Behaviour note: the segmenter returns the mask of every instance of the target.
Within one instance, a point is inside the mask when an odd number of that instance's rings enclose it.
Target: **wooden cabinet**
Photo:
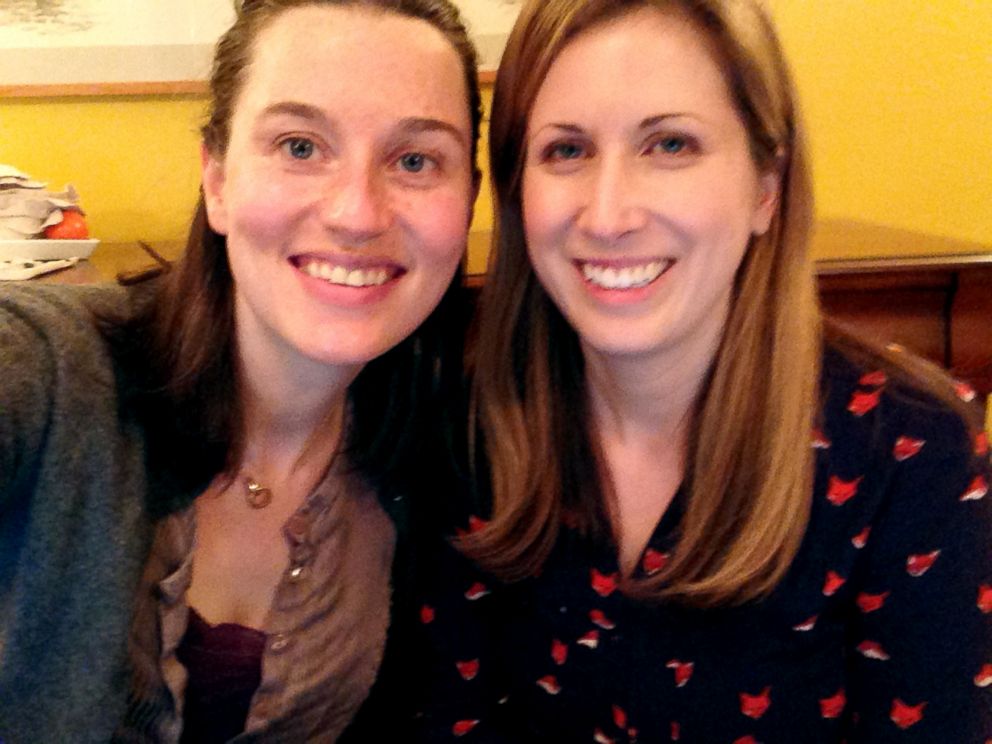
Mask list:
[[[826,260],[816,263],[821,300],[827,314],[877,340],[898,343],[948,368],[957,376],[969,382],[983,395],[992,394],[992,253],[953,256],[925,257],[890,257],[875,259]]]

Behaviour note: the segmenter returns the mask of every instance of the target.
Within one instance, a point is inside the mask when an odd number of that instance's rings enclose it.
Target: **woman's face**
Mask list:
[[[747,132],[736,110],[718,62],[705,37],[681,15],[645,8],[579,34],[554,61],[537,95],[528,125],[522,194],[524,221],[530,259],[541,283],[580,336],[585,350],[611,355],[675,354],[678,360],[689,354],[713,354],[726,319],[735,275],[752,235],[767,230],[776,205],[777,176],[760,174],[750,155]]]
[[[261,32],[231,121],[229,147],[222,159],[205,152],[203,180],[210,225],[226,237],[235,290],[235,316],[242,353],[276,354],[331,365],[358,366],[380,355],[409,335],[433,310],[451,280],[463,252],[474,193],[471,158],[472,136],[463,69],[456,51],[440,32],[425,22],[383,12],[312,6],[285,11]]]

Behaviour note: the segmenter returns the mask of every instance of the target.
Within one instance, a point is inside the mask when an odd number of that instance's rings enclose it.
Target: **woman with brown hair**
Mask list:
[[[0,303],[0,740],[9,743],[34,741],[335,741],[356,714],[379,670],[390,615],[392,563],[407,490],[426,466],[418,435],[447,383],[451,353],[460,376],[460,350],[443,348],[462,331],[459,272],[477,181],[474,164],[480,113],[474,51],[455,7],[445,0],[261,0],[245,4],[217,47],[202,152],[203,193],[183,260],[161,284],[132,291],[103,287],[81,290],[34,285],[6,288]]]
[[[942,374],[920,362],[862,344],[821,319],[806,245],[812,208],[806,149],[789,74],[770,21],[754,0],[534,0],[525,6],[509,40],[495,87],[490,142],[498,215],[491,270],[482,297],[474,364],[475,467],[481,511],[461,517],[458,547],[485,569],[479,573],[445,552],[423,574],[421,624],[433,659],[424,723],[429,741],[698,742],[981,741],[992,734],[990,622],[992,591],[987,443],[977,418]]]

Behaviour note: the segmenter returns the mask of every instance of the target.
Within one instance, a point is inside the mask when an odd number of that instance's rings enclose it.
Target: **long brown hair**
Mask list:
[[[769,231],[754,239],[737,274],[734,299],[722,341],[695,410],[686,465],[688,498],[678,544],[664,572],[628,589],[642,596],[671,597],[699,606],[739,602],[767,593],[781,578],[796,552],[808,520],[813,465],[808,446],[817,396],[821,335],[814,280],[806,251],[812,202],[805,144],[792,83],[775,33],[765,14],[750,0],[546,0],[526,4],[508,43],[495,87],[490,143],[498,215],[490,276],[482,296],[474,370],[473,404],[491,473],[493,516],[487,528],[465,539],[463,548],[496,574],[512,579],[535,573],[549,553],[565,512],[583,528],[594,533],[608,523],[597,446],[591,438],[581,351],[575,334],[545,294],[527,260],[521,213],[521,182],[527,122],[538,91],[554,59],[577,34],[643,6],[684,13],[717,49],[729,89],[748,134],[752,155],[759,170],[780,169],[783,193]]]
[[[233,288],[225,237],[210,229],[202,193],[191,224],[184,256],[156,289],[147,312],[125,329],[114,323],[107,335],[136,347],[140,367],[149,370],[138,391],[147,415],[155,417],[158,427],[168,420],[166,449],[181,457],[181,469],[195,484],[236,466],[242,457],[242,412],[236,388]],[[460,367],[460,327],[466,315],[461,305],[461,274],[459,270],[437,308],[411,337],[365,367],[349,390],[352,413],[347,445],[350,461],[377,485],[385,485],[412,456],[407,452],[415,425],[426,403],[418,403],[417,396],[437,389],[440,379],[449,377],[446,367]],[[475,170],[477,143],[482,113],[477,71],[477,56],[456,7],[447,0],[244,0],[234,23],[217,44],[211,77],[209,111],[201,136],[207,149],[220,159],[227,150],[232,116],[245,83],[259,34],[285,11],[302,6],[352,7],[371,12],[393,13],[427,22],[441,32],[456,51],[462,64],[472,131],[472,163]]]
[[[687,503],[675,548],[664,569],[649,579],[626,582],[625,591],[643,599],[670,599],[698,607],[739,604],[768,594],[783,577],[799,547],[809,519],[813,468],[811,432],[818,407],[821,356],[826,343],[862,364],[882,366],[896,380],[925,391],[978,424],[972,412],[957,399],[949,379],[935,366],[861,340],[821,317],[807,248],[812,214],[812,196],[806,144],[791,77],[772,23],[755,0],[530,0],[511,34],[496,81],[490,131],[490,148],[497,215],[489,277],[482,295],[473,351],[472,430],[482,434],[477,480],[493,502],[489,525],[461,539],[461,548],[498,576],[511,580],[537,573],[554,544],[564,515],[587,533],[600,533],[609,522],[610,482],[605,483],[587,406],[583,358],[577,336],[542,289],[528,261],[522,220],[521,187],[526,128],[534,100],[553,61],[570,41],[587,29],[643,7],[683,13],[717,49],[729,90],[748,133],[752,157],[759,171],[778,170],[783,188],[769,231],[753,238],[735,279],[734,299],[719,348],[694,409],[686,468]]]

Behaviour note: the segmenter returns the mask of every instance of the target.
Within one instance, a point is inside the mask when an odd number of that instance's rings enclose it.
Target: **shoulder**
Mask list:
[[[913,359],[905,367],[888,365],[884,359],[854,358],[835,348],[828,348],[824,356],[820,419],[815,444],[821,448],[821,462],[826,461],[835,483],[859,482],[882,495],[900,492],[902,499],[923,502],[936,491],[965,493],[970,482],[988,466],[985,440],[977,407],[973,410],[962,400],[954,400],[954,382],[936,370],[927,378],[914,371]]]
[[[112,367],[111,352],[103,332],[102,318],[113,318],[123,322],[136,311],[137,297],[135,290],[111,285],[78,287],[37,284],[24,284],[5,288],[0,300],[0,361],[7,376],[34,376],[48,374],[67,375],[96,382],[111,383],[109,372]]]
[[[111,285],[81,286],[67,286],[26,283],[5,287],[0,296],[0,332],[10,335],[17,334],[26,339],[30,337],[58,339],[66,343],[88,341],[97,331],[95,319],[98,314],[122,312],[131,302],[132,292],[124,288]]]

